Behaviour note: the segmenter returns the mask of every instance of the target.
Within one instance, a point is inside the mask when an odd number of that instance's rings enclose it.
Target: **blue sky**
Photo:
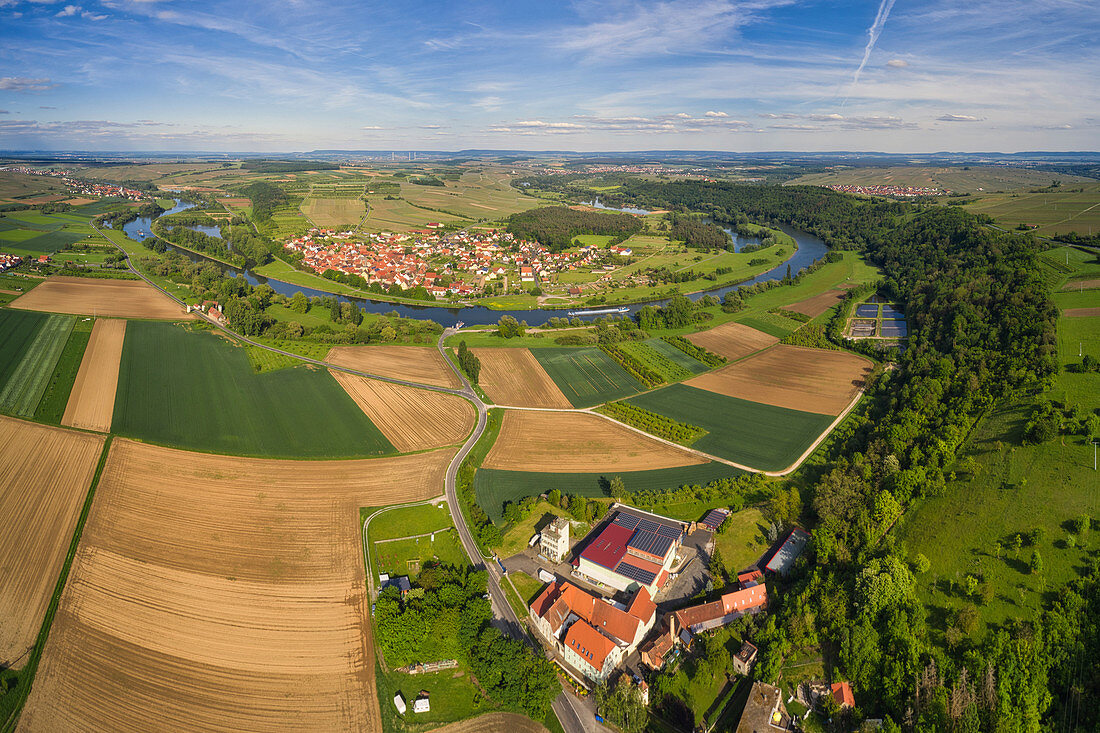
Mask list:
[[[594,150],[682,149],[763,150],[1003,151],[1100,149],[1100,15],[1095,0],[806,0],[669,0],[665,2],[483,0],[471,2],[296,0],[182,2],[178,0],[0,0],[0,149],[293,151],[319,149],[424,149],[499,148]]]

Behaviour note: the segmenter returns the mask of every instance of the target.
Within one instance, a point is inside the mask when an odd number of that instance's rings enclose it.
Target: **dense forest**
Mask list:
[[[887,295],[903,303],[910,322],[909,348],[873,389],[869,406],[838,432],[812,486],[802,495],[801,519],[814,528],[810,554],[760,638],[763,656],[759,677],[773,680],[787,656],[800,650],[822,649],[828,664],[860,689],[865,712],[917,730],[1043,730],[1052,702],[1068,693],[1068,679],[1057,676],[1058,661],[1071,651],[1070,642],[1027,620],[1007,625],[980,645],[963,641],[945,648],[929,631],[925,610],[916,598],[914,574],[919,562],[896,547],[887,532],[915,498],[945,491],[945,475],[974,422],[997,401],[1040,389],[1056,371],[1055,309],[1038,274],[1037,245],[1030,237],[997,232],[957,207],[920,207],[881,201],[864,201],[819,188],[745,186],[691,182],[657,183],[638,181],[622,188],[622,201],[644,206],[708,212],[718,220],[746,215],[756,221],[783,222],[813,232],[833,247],[859,249],[885,272]]]
[[[698,219],[682,215],[672,214],[671,218],[670,239],[679,240],[692,247],[711,249],[726,249],[732,245],[732,239],[726,232],[712,223],[702,221]]]
[[[252,204],[252,218],[258,221],[267,221],[276,208],[286,204],[288,200],[285,191],[279,187],[264,181],[257,181],[242,188],[240,193],[250,199]]]
[[[261,173],[279,173],[308,171],[331,170],[340,169],[339,164],[311,161],[256,160],[248,160],[242,163],[241,169]]]
[[[507,231],[519,238],[539,242],[555,253],[571,247],[574,237],[585,234],[610,235],[624,239],[637,232],[643,227],[641,221],[631,215],[572,209],[562,206],[536,208],[509,216]]]

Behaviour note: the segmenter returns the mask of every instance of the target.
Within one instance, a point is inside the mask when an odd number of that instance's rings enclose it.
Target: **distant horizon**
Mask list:
[[[320,148],[309,150],[235,150],[107,149],[0,149],[0,157],[11,155],[73,155],[104,156],[114,155],[186,157],[191,156],[207,156],[225,158],[246,157],[276,158],[282,156],[336,155],[345,154],[372,155],[464,155],[483,154],[550,156],[560,155],[579,156],[649,155],[658,156],[695,155],[753,157],[780,156],[833,157],[839,156],[900,157],[933,158],[937,156],[978,156],[1007,159],[1025,156],[1038,157],[1067,156],[1100,158],[1100,150],[1022,150],[1011,152],[984,150],[941,150],[928,152],[869,150],[770,150],[752,151],[725,149],[596,149],[590,150],[572,149],[472,148],[388,148]]]

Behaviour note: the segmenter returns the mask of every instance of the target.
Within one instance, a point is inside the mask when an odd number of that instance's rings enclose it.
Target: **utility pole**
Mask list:
[[[1097,471],[1097,446],[1100,445],[1100,441],[1094,441],[1091,441],[1094,448],[1094,471]]]

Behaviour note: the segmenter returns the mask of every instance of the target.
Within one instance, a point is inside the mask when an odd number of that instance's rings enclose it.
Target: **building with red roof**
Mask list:
[[[597,597],[568,582],[553,582],[541,593],[530,606],[532,624],[541,637],[556,650],[567,663],[594,681],[603,681],[625,656],[634,650],[652,627],[656,617],[656,606],[649,592],[644,587],[638,591],[627,606]]]
[[[830,686],[830,691],[833,698],[841,708],[850,708],[855,706],[854,695],[850,683],[845,681],[835,683]]]
[[[645,587],[651,595],[664,586],[683,540],[683,526],[680,522],[631,508],[614,505],[610,520],[585,547],[574,562],[577,573],[588,579],[622,591],[628,591]]]

